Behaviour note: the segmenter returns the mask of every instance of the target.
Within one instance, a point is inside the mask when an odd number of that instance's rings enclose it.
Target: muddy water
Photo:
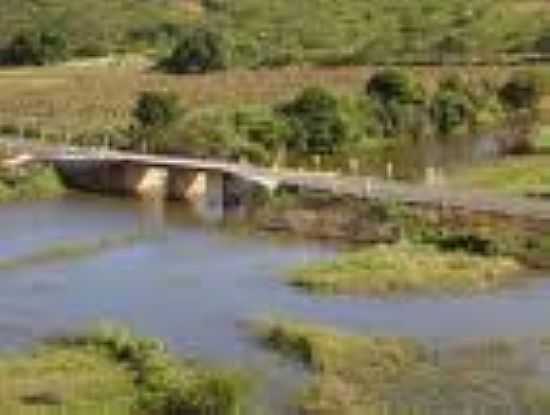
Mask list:
[[[176,350],[202,358],[260,370],[271,367],[270,355],[264,352],[252,341],[241,323],[259,317],[276,315],[336,326],[356,332],[375,332],[419,337],[439,343],[466,338],[511,336],[532,337],[550,333],[550,280],[535,279],[523,287],[494,294],[462,299],[401,299],[389,301],[362,299],[318,297],[307,295],[284,285],[282,279],[286,269],[304,263],[334,256],[338,247],[309,241],[281,240],[207,223],[179,206],[161,206],[151,203],[73,195],[60,200],[0,206],[0,261],[10,260],[12,266],[0,269],[0,349],[18,349],[44,336],[104,320],[120,322],[134,327],[139,334],[158,336],[164,339]],[[51,255],[39,255],[40,261],[29,260],[38,252],[49,252],[52,246],[86,246],[100,241],[137,234],[136,238],[81,255],[61,254],[55,249]],[[292,368],[281,366],[279,376],[295,378]]]

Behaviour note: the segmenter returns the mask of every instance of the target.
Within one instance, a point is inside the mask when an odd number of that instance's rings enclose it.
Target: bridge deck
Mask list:
[[[324,173],[288,171],[277,171],[273,169],[260,168],[244,164],[224,162],[214,160],[148,155],[99,149],[82,148],[59,146],[36,146],[30,147],[26,144],[19,149],[34,154],[34,160],[53,162],[71,161],[76,162],[80,161],[110,163],[129,163],[160,167],[212,171],[230,174],[274,190],[278,188],[293,188],[330,193],[335,195],[352,196],[361,199],[388,201],[394,201],[411,205],[425,205],[459,209],[508,217],[523,217],[531,219],[550,222],[550,202],[523,197],[516,197],[493,193],[451,188],[444,186],[432,186],[383,180],[370,177],[353,177]]]

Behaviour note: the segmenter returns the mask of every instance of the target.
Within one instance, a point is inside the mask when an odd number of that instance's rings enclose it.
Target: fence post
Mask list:
[[[436,172],[434,167],[428,166],[430,167],[426,167],[425,174],[425,183],[430,186],[435,185],[436,183]]]
[[[360,163],[358,159],[356,158],[349,158],[348,163],[348,165],[349,169],[352,174],[357,176],[359,175],[360,167]]]
[[[321,168],[321,161],[322,163],[321,156],[318,154],[317,154],[313,156],[314,167],[316,171],[319,171]]]
[[[391,161],[386,163],[386,178],[390,180],[393,179],[394,173],[394,167],[392,162]]]
[[[24,124],[22,120],[17,120],[19,121],[18,123],[19,137],[20,139],[24,139],[25,137]]]

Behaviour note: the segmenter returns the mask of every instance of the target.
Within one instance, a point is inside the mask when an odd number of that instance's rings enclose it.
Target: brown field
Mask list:
[[[149,69],[142,60],[120,62],[104,60],[100,62],[63,65],[55,67],[0,71],[0,125],[33,126],[49,133],[68,131],[73,134],[102,131],[128,126],[131,109],[137,95],[143,90],[169,90],[177,93],[188,108],[209,105],[229,105],[263,103],[270,103],[290,97],[308,85],[322,85],[341,93],[361,92],[366,80],[375,68],[357,67],[325,68],[299,67],[257,71],[235,70],[230,72],[205,75],[179,76],[165,75]],[[442,73],[458,70],[476,77],[482,74],[494,79],[502,78],[510,69],[499,67],[463,67],[457,68],[418,67],[410,69],[422,75],[427,84],[433,84]],[[550,99],[547,104],[550,109]]]

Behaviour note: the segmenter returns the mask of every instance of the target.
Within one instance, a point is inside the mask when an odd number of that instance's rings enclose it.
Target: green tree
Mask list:
[[[427,126],[427,122],[425,99],[426,94],[422,84],[408,73],[397,69],[387,69],[374,74],[367,83],[366,91],[368,96],[375,102],[377,107],[376,114],[386,137],[393,137],[407,134],[417,136],[423,134]]]
[[[206,72],[225,69],[228,65],[229,56],[227,43],[224,38],[220,33],[204,27],[199,27],[185,33],[172,52],[170,56],[161,63],[164,68],[170,72],[183,74],[194,73],[204,73]]]
[[[300,153],[325,154],[332,154],[344,143],[350,139],[351,132],[339,102],[338,98],[325,89],[318,87],[311,87],[306,89],[294,100],[282,106],[280,110],[288,119],[292,132],[288,144],[288,149]]]
[[[168,92],[152,92],[143,92],[139,97],[133,112],[133,116],[138,123],[134,127],[136,130],[134,135],[141,144],[144,151],[158,149],[158,145],[169,138],[170,128],[181,115],[183,111],[180,105],[178,98],[175,94]]]
[[[475,105],[472,94],[471,95],[467,83],[459,76],[453,75],[441,81],[438,89],[432,99],[430,107],[430,114],[433,122],[439,133],[445,135],[451,134],[460,128],[466,128],[475,120]]]
[[[387,69],[376,73],[368,80],[366,91],[369,96],[385,104],[390,102],[411,103],[420,103],[424,101],[425,95],[422,85],[418,82],[407,72],[395,69]]]
[[[247,156],[253,161],[265,164],[273,162],[279,155],[285,151],[287,143],[291,135],[291,130],[289,125],[285,118],[268,107],[259,106],[239,108],[235,113],[235,123],[237,132],[247,144],[245,151]]]

